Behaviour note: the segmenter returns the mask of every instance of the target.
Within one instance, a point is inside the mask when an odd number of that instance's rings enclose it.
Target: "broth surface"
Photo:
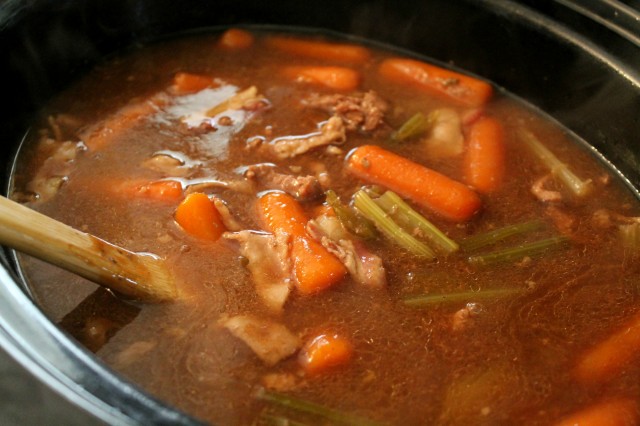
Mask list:
[[[555,123],[497,90],[485,105],[469,107],[385,78],[379,71],[381,63],[397,54],[368,47],[366,60],[324,59],[285,51],[269,42],[273,34],[256,32],[250,46],[224,48],[219,34],[187,37],[148,46],[104,63],[48,105],[29,145],[22,150],[13,197],[50,216],[134,251],[151,252],[166,258],[179,279],[183,298],[173,303],[154,305],[126,301],[87,281],[22,255],[22,267],[41,309],[112,368],[157,397],[198,418],[216,424],[267,424],[272,415],[315,425],[326,421],[255,397],[264,388],[385,424],[548,424],[612,397],[640,401],[640,363],[637,358],[608,379],[583,384],[572,373],[584,353],[616,332],[637,313],[640,288],[638,254],[621,243],[615,223],[603,225],[598,219],[605,212],[626,217],[640,217],[638,202],[611,172]],[[394,143],[391,135],[416,113],[450,109],[461,119],[459,127],[467,148],[470,129],[480,117],[492,117],[504,128],[505,174],[498,189],[480,196],[483,208],[468,221],[454,222],[405,200],[455,241],[513,224],[541,219],[543,228],[481,249],[483,253],[559,235],[568,235],[568,243],[558,249],[491,266],[471,265],[464,250],[429,261],[410,254],[381,236],[363,244],[383,261],[387,283],[382,289],[368,288],[348,276],[324,291],[306,296],[293,288],[280,314],[265,306],[236,242],[221,238],[213,243],[191,236],[175,222],[175,210],[186,194],[199,190],[223,200],[242,230],[267,231],[255,210],[257,195],[270,188],[251,182],[243,173],[247,166],[274,162],[282,174],[318,177],[324,190],[333,189],[345,204],[366,182],[356,178],[345,168],[345,156],[361,145],[377,145],[456,180],[464,181],[464,154],[436,156],[424,146],[430,132]],[[328,329],[348,337],[354,352],[349,362],[314,375],[303,371],[297,353],[269,366],[221,323],[221,319],[243,314],[281,324],[304,341]],[[346,142],[318,147],[289,159],[277,159],[266,149],[275,139],[316,133],[333,114],[308,103],[313,96],[340,94],[359,97],[371,90],[389,105],[381,124],[372,130],[346,130]],[[522,128],[532,133],[579,177],[593,181],[589,196],[573,197],[552,177],[545,188],[561,193],[562,200],[544,202],[532,195],[531,186],[549,172],[518,137]],[[289,66],[330,66],[354,69],[361,78],[355,90],[339,90],[283,71]],[[418,309],[404,305],[403,299],[413,295],[477,292],[499,288],[522,290],[513,296],[484,299],[471,296]],[[261,97],[254,103],[207,118],[202,113],[254,85]],[[140,185],[169,180],[180,183],[184,194],[175,199],[156,199],[140,190]],[[176,89],[175,76],[181,72],[210,78],[210,85],[186,94]],[[300,202],[309,218],[315,217],[325,198]],[[149,163],[150,159],[165,155],[169,163]],[[136,181],[138,192],[127,189]]]

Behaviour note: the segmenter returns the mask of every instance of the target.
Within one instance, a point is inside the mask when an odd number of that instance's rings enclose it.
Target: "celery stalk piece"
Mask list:
[[[618,227],[623,246],[633,251],[640,252],[640,222],[635,222],[637,223],[623,224],[619,225]]]
[[[372,426],[380,424],[371,420],[335,410],[312,402],[271,391],[261,388],[256,394],[257,398],[263,401],[271,403],[294,410],[324,418],[335,424],[361,426]]]
[[[470,302],[483,300],[491,300],[518,294],[523,293],[525,289],[517,288],[503,288],[499,289],[493,289],[477,291],[473,291],[454,293],[432,294],[413,296],[403,298],[403,302],[406,306],[419,308],[443,304],[462,302]]]
[[[471,252],[503,240],[509,237],[529,233],[540,229],[544,227],[544,222],[541,220],[534,220],[526,222],[510,225],[484,233],[471,236],[460,241],[459,244],[462,249],[467,252]]]
[[[328,204],[334,211],[338,219],[345,228],[357,236],[366,239],[370,239],[374,238],[378,235],[377,230],[371,221],[359,214],[348,206],[341,203],[336,193],[329,189],[326,193],[326,200]]]
[[[422,235],[439,248],[443,253],[450,254],[458,250],[459,247],[457,243],[448,237],[434,225],[424,217],[414,210],[400,197],[392,191],[387,191],[380,197],[374,200],[383,210],[393,218],[393,220],[409,233],[413,235],[417,234]]]
[[[583,181],[574,174],[571,171],[567,165],[559,160],[551,151],[542,144],[534,134],[521,128],[518,133],[520,138],[531,150],[550,170],[553,175],[560,179],[569,190],[574,194],[578,196],[584,196],[590,191],[592,184],[590,179]]]
[[[354,194],[354,205],[359,212],[368,219],[372,221],[381,232],[388,238],[407,250],[416,255],[431,259],[435,257],[434,253],[428,246],[417,240],[406,232],[390,218],[388,214],[374,202],[364,190],[360,190]]]
[[[568,242],[568,238],[563,236],[557,236],[546,239],[502,250],[492,252],[485,254],[473,255],[468,258],[468,262],[474,265],[478,265],[482,266],[495,264],[499,263],[517,261],[521,260],[525,257],[531,257],[540,255],[549,250],[559,248],[563,246]]]
[[[404,123],[401,126],[398,130],[392,133],[391,138],[392,142],[401,142],[407,139],[422,135],[428,131],[432,126],[434,121],[431,115],[426,116],[420,112],[417,112]]]

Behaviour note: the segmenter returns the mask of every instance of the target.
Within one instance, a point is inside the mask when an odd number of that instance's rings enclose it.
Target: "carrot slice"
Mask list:
[[[205,193],[191,193],[180,204],[177,208],[175,214],[175,220],[188,234],[204,240],[213,241],[217,241],[225,230],[221,215],[216,208],[214,203]]]
[[[245,30],[235,28],[231,28],[223,33],[218,42],[218,45],[223,48],[230,50],[238,50],[247,48],[253,45],[254,41],[254,36],[249,32]]]
[[[505,170],[505,151],[504,134],[502,126],[497,120],[489,117],[484,117],[473,123],[469,135],[469,142],[465,156],[464,162],[465,168],[465,182],[482,193],[489,193],[496,190],[501,185]]]
[[[186,94],[198,92],[207,88],[216,86],[212,78],[213,77],[183,72],[179,72],[174,77],[173,85],[172,87],[174,92],[178,94]]]
[[[324,372],[334,367],[346,364],[352,358],[353,352],[353,346],[349,340],[343,336],[336,333],[325,333],[315,336],[306,343],[301,350],[298,357],[299,363],[308,374],[316,374]]]
[[[450,220],[457,221],[464,221],[469,219],[481,208],[481,201],[478,195],[465,185],[437,172],[377,146],[365,145],[352,150],[347,159],[346,168],[355,176],[368,182],[384,186],[404,197],[410,199],[420,206],[435,212]]]
[[[555,426],[636,426],[640,421],[640,415],[637,403],[630,399],[624,398],[620,398],[602,402],[572,414],[558,422]]]
[[[258,200],[258,213],[265,227],[271,232],[283,232],[291,235],[292,239],[291,255],[296,286],[301,293],[310,294],[318,292],[328,288],[340,281],[346,274],[346,269],[338,259],[307,234],[306,225],[308,220],[300,204],[292,197],[282,192],[273,191],[262,194]]]
[[[393,82],[408,84],[432,94],[440,96],[466,106],[475,107],[485,104],[492,95],[493,90],[490,84],[472,77],[416,60],[399,58],[391,58],[383,61],[378,70],[380,75]]]
[[[370,58],[371,54],[367,48],[360,46],[348,44],[334,43],[316,40],[303,40],[294,38],[279,36],[271,36],[264,40],[265,45],[291,54],[323,60],[342,62],[361,63],[365,62]]]
[[[321,85],[333,89],[343,91],[351,91],[356,89],[360,83],[360,74],[356,71],[349,68],[333,66],[292,66],[283,68],[283,74],[292,79],[306,83]]]
[[[574,370],[574,375],[580,382],[602,382],[615,376],[621,372],[628,364],[637,359],[640,359],[640,313],[638,313],[628,322],[607,339],[597,344],[582,356]]]
[[[174,202],[182,198],[183,192],[181,183],[173,180],[165,180],[152,182],[144,181],[131,181],[118,184],[112,187],[119,193],[129,198],[144,198],[157,201],[170,202]]]

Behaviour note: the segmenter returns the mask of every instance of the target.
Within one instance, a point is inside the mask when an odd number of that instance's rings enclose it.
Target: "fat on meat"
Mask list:
[[[301,344],[300,338],[283,325],[277,322],[252,315],[246,314],[247,315],[224,316],[219,320],[219,324],[226,328],[230,333],[241,340],[248,345],[259,358],[267,365],[272,366],[295,353],[300,348]]]
[[[352,95],[336,94],[327,95],[313,94],[307,99],[302,102],[306,105],[324,110],[341,118],[344,122],[347,130],[351,131],[360,130],[368,132],[376,129],[384,124],[384,116],[389,108],[387,102],[383,99],[374,91],[369,91],[363,94]]]
[[[301,176],[279,173],[273,164],[267,163],[249,165],[244,172],[244,176],[248,179],[255,181],[260,185],[267,189],[279,189],[291,195],[301,201],[309,201],[318,198],[323,194],[323,189],[317,177],[311,175]]]
[[[381,258],[368,250],[362,242],[352,237],[348,233],[342,226],[337,218],[323,215],[315,219],[310,220],[307,225],[307,230],[311,236],[323,245],[326,249],[337,257],[344,265],[355,282],[371,288],[384,288],[387,282],[385,269]]]
[[[289,136],[277,138],[266,144],[261,145],[265,148],[273,155],[279,159],[284,159],[296,157],[318,147],[336,143],[341,144],[346,141],[346,131],[344,123],[340,117],[333,116],[321,126],[319,131],[309,134],[301,136]]]
[[[224,239],[237,241],[240,245],[240,254],[248,260],[247,268],[250,272],[257,293],[266,306],[275,313],[280,313],[292,289],[290,253],[290,235],[279,232],[274,234],[245,230],[237,232],[228,232],[223,234]]]

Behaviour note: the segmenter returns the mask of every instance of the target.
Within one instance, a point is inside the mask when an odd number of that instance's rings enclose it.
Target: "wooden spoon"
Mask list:
[[[122,294],[138,299],[157,302],[173,300],[178,296],[174,279],[163,259],[155,255],[146,253],[135,253],[73,228],[4,197],[0,197],[0,243],[65,269]]]

